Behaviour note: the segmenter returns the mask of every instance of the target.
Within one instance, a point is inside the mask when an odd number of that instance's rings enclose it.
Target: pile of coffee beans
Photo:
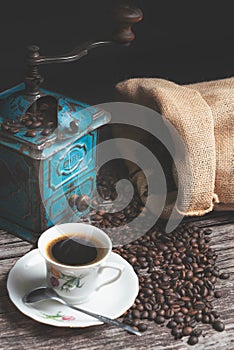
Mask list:
[[[213,309],[212,301],[223,296],[216,288],[217,279],[229,279],[229,273],[221,273],[216,263],[217,256],[210,244],[212,229],[203,229],[191,224],[182,224],[174,231],[166,234],[163,229],[156,226],[147,233],[128,244],[115,248],[114,251],[119,254],[131,264],[138,276],[140,288],[139,293],[132,307],[123,316],[123,321],[142,332],[147,331],[149,320],[161,326],[165,325],[170,330],[173,337],[177,339],[188,336],[188,344],[193,345],[197,344],[202,333],[198,323],[210,324],[214,330],[221,332],[225,327],[218,312]],[[121,234],[128,230],[128,223],[142,211],[141,203],[136,193],[131,202],[126,208],[116,213],[110,213],[111,207],[107,203],[115,198],[114,184],[115,180],[106,178],[99,180],[102,195],[108,205],[92,214],[89,218],[89,222],[104,229],[107,233],[109,228],[116,228],[116,235]],[[144,229],[137,227],[138,230]]]
[[[32,138],[36,136],[39,131],[40,136],[41,135],[45,136],[49,135],[53,132],[55,128],[55,124],[53,116],[54,113],[51,105],[46,103],[41,103],[36,109],[35,111],[30,110],[21,117],[19,117],[17,121],[13,120],[5,120],[1,126],[2,130],[10,133],[15,134],[21,131],[26,129],[24,136]]]
[[[139,293],[134,304],[124,317],[124,321],[142,331],[147,330],[147,325],[143,320],[150,320],[160,325],[166,324],[175,339],[179,339],[185,336],[189,336],[188,343],[191,345],[197,344],[199,336],[203,333],[197,327],[199,322],[211,324],[216,331],[223,331],[225,327],[223,323],[219,320],[219,315],[214,309],[212,303],[213,299],[222,297],[222,293],[214,288],[218,278],[224,279],[229,278],[229,273],[220,273],[216,263],[217,256],[209,245],[211,229],[202,229],[196,226],[184,224],[178,227],[174,232],[167,234],[155,228],[145,235],[132,243],[114,250],[132,265],[139,277],[140,287]]]

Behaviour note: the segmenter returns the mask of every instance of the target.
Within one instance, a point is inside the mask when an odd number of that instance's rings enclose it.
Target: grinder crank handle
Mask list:
[[[134,8],[128,5],[122,5],[113,11],[113,17],[117,24],[112,36],[112,40],[107,41],[103,41],[91,42],[85,43],[69,52],[63,55],[55,56],[48,57],[40,55],[38,46],[34,45],[28,47],[28,53],[26,57],[26,62],[28,66],[35,66],[52,63],[63,63],[75,61],[79,59],[88,54],[88,51],[100,46],[104,46],[109,45],[115,43],[121,44],[128,45],[135,39],[135,35],[132,31],[132,25],[142,20],[143,14],[141,10],[137,8]]]

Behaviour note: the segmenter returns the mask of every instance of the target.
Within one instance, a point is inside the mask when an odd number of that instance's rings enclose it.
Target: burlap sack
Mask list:
[[[188,151],[190,163],[190,174],[188,174],[188,168],[184,159],[175,159],[177,170],[176,179],[180,181],[180,185],[184,191],[181,203],[177,209],[180,214],[187,215],[202,215],[212,210],[215,204],[222,202],[221,208],[226,210],[225,203],[229,210],[234,202],[234,146],[233,142],[234,130],[234,78],[181,86],[163,79],[147,78],[131,79],[116,85],[118,100],[144,105],[157,111],[173,125],[180,135]],[[146,182],[143,174],[139,172],[133,175],[143,202],[146,200]],[[168,199],[164,211],[164,216],[169,216],[176,197],[176,191],[168,194]],[[132,165],[128,164],[130,174],[132,171]]]

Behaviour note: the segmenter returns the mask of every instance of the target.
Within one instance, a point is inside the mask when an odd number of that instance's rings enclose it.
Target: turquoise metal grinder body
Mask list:
[[[95,190],[96,182],[96,157],[97,129],[108,122],[110,118],[109,114],[96,108],[52,92],[41,89],[36,101],[37,105],[43,106],[52,104],[54,108],[53,119],[46,120],[35,128],[26,126],[32,107],[31,101],[28,101],[24,84],[20,84],[0,94],[0,121],[1,125],[0,136],[0,226],[5,229],[28,241],[34,242],[44,230],[54,224],[65,222],[77,222],[81,216],[88,213],[90,206],[79,206],[75,205],[79,199],[85,197],[91,199]],[[45,124],[50,124],[54,128],[47,129]],[[49,130],[49,135],[42,135],[45,130]],[[76,203],[70,200],[76,195]]]

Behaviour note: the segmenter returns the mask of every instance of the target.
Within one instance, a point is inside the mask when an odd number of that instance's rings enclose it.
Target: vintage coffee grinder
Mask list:
[[[43,230],[54,224],[64,222],[77,222],[82,215],[87,214],[96,183],[96,155],[97,129],[110,121],[110,115],[106,112],[39,87],[43,80],[39,72],[39,65],[58,63],[66,63],[78,60],[87,54],[92,49],[117,43],[128,46],[135,37],[130,27],[142,19],[142,12],[138,9],[123,5],[115,13],[115,18],[118,23],[118,29],[114,32],[112,41],[104,41],[87,43],[67,54],[55,57],[46,57],[41,55],[37,46],[28,47],[26,59],[26,71],[25,82],[5,91],[0,94],[0,121],[1,125],[0,136],[0,226],[12,233],[34,243]]]

